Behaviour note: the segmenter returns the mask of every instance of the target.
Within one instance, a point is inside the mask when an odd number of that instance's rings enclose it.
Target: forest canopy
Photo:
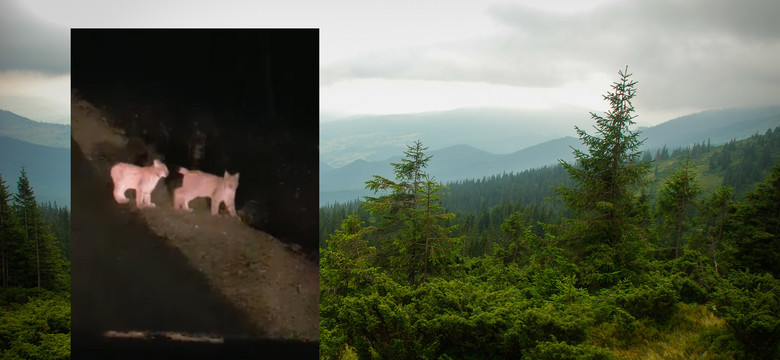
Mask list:
[[[632,130],[637,83],[625,68],[604,98],[611,106],[604,115],[592,114],[594,132],[576,129],[584,148],[575,152],[575,161],[527,173],[445,185],[424,170],[429,159],[421,142],[412,142],[400,163],[393,163],[395,179],[374,176],[365,186],[375,193],[360,203],[321,209],[320,310],[321,357],[327,359],[485,359],[642,359],[646,358],[761,359],[780,357],[780,272],[780,169],[777,130],[717,148],[701,144],[671,154],[640,152],[641,132]],[[749,166],[738,181],[722,174]],[[747,160],[737,152],[766,154]],[[498,199],[489,208],[485,202],[491,198]]]
[[[0,359],[70,359],[70,211],[50,203],[42,204],[38,203],[24,168],[22,168],[17,183],[17,192],[12,194],[0,173],[0,267],[1,271],[0,294]]]

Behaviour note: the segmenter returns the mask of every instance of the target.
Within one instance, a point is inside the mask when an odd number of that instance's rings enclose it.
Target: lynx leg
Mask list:
[[[127,189],[121,186],[115,184],[114,188],[113,195],[117,203],[121,204],[125,204],[129,203],[130,200],[125,196],[125,192]]]
[[[152,208],[156,207],[156,203],[155,205],[151,200],[151,192],[143,194],[145,195],[144,201],[147,207],[152,207]]]
[[[228,211],[232,217],[237,217],[237,214],[235,209],[235,205],[233,204],[228,205],[226,202],[226,206],[228,210]]]
[[[192,210],[194,209],[189,208],[188,204],[191,199],[189,199],[184,195],[182,195],[182,191],[180,191],[184,188],[179,187],[181,188],[176,188],[174,191],[174,208],[184,210],[190,212],[194,211]]]
[[[156,205],[150,201],[151,194],[138,191],[137,190],[136,203],[137,207],[140,209],[146,207],[155,207]]]
[[[178,191],[182,188],[175,188],[173,194],[173,205],[174,209],[182,209],[180,195],[180,191]]]
[[[136,189],[136,196],[135,198],[136,202],[136,206],[139,210],[140,209],[144,207],[144,200],[145,194],[144,196],[143,192],[138,189]]]
[[[174,194],[175,208],[177,209],[181,209],[192,213],[193,209],[189,208],[188,204],[191,199],[188,198],[184,195],[182,195],[182,191],[179,191],[183,189],[181,187],[174,190]]]
[[[220,201],[213,198],[211,200],[211,211],[212,215],[219,215],[219,213],[221,201]]]

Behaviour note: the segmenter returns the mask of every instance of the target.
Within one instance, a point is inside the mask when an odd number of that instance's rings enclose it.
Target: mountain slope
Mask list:
[[[0,136],[0,173],[12,193],[16,193],[16,185],[23,166],[34,190],[37,202],[56,202],[60,206],[70,206],[70,189],[71,183],[70,160],[70,148],[65,148],[41,146],[5,136]]]
[[[560,158],[569,161],[573,158],[571,147],[580,147],[579,140],[571,137],[567,137],[546,142],[509,154],[496,155],[465,145],[454,146],[428,152],[432,157],[426,172],[440,182],[448,182],[463,179],[479,178],[495,174],[514,172],[556,163]],[[391,163],[400,161],[400,155],[381,161],[373,161],[357,160],[344,167],[332,170],[321,175],[320,182],[320,205],[335,202],[348,201],[371,193],[364,190],[365,182],[375,175],[393,178]]]
[[[66,148],[70,148],[70,126],[68,125],[39,122],[34,121],[5,110],[0,109],[0,136],[4,136],[34,144],[51,147]]]
[[[480,178],[497,174],[516,172],[558,163],[559,159],[573,161],[572,147],[582,149],[579,139],[572,137],[564,137],[539,143],[509,154],[494,154],[463,144],[439,148],[423,141],[423,145],[432,149],[428,153],[433,156],[426,171],[440,182]],[[731,109],[708,111],[677,118],[650,128],[641,129],[640,138],[646,139],[642,148],[648,151],[666,146],[671,149],[709,141],[714,145],[725,143],[733,139],[740,140],[757,133],[762,134],[768,129],[780,125],[780,106],[772,107]],[[364,190],[365,182],[375,175],[392,177],[392,162],[399,161],[406,145],[411,144],[411,139],[391,157],[375,161],[355,160],[346,166],[330,170],[320,168],[320,205],[336,202],[348,201],[370,194]],[[396,122],[382,123],[376,134],[390,132],[389,127]],[[429,123],[420,123],[421,133],[430,133]],[[493,133],[496,129],[487,129],[486,133]],[[356,136],[355,129],[348,136]]]
[[[419,140],[432,149],[440,149],[456,145],[464,144],[493,153],[508,153],[546,141],[566,136],[575,136],[574,125],[584,125],[590,122],[587,110],[575,108],[564,108],[555,112],[491,108],[474,108],[439,112],[357,117],[345,120],[325,122],[320,124],[320,138],[321,160],[335,167],[345,166],[355,160],[362,159],[369,161],[382,160],[401,154],[412,141]]]
[[[652,160],[650,170],[645,178],[648,182],[646,188],[651,204],[655,204],[657,195],[664,182],[688,160],[690,169],[701,192],[694,200],[699,201],[709,197],[722,186],[731,186],[734,190],[734,199],[741,199],[769,174],[772,165],[780,163],[780,125],[769,131],[742,140],[716,146],[696,145],[673,151],[669,158]],[[563,167],[556,165],[508,174],[497,175],[484,178],[445,183],[449,188],[443,192],[443,206],[449,211],[466,217],[471,216],[471,225],[478,219],[493,221],[496,228],[520,204],[525,207],[531,219],[555,223],[563,216],[567,216],[562,202],[547,200],[555,196],[552,187],[564,184],[568,187],[576,186]],[[356,210],[355,204],[347,202],[358,199],[359,191],[323,193],[323,204],[340,204],[332,207],[321,207],[320,235],[329,234],[338,228],[346,215]]]
[[[565,108],[554,112],[490,108],[468,108],[442,112],[354,117],[349,119],[325,122],[320,124],[320,160],[333,167],[342,167],[356,160],[377,161],[400,155],[412,141],[419,140],[431,149],[441,149],[451,146],[464,144],[495,154],[507,154],[551,140],[569,136],[576,136],[574,125],[587,131],[591,130],[593,122],[585,108]],[[741,139],[780,124],[780,105],[766,107],[736,108],[706,111],[677,118],[650,128],[641,128],[646,139],[645,148],[685,146],[710,139],[713,144],[725,143],[734,138]]]
[[[680,117],[646,129],[642,130],[641,138],[647,138],[643,148],[659,148],[665,145],[670,148],[690,145],[704,141],[710,140],[712,145],[722,144],[734,139],[744,139],[758,132],[762,134],[767,129],[780,125],[780,106],[772,107],[748,108],[737,108],[707,111]]]

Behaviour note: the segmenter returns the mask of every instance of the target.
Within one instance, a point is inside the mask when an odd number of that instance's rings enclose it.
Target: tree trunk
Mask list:
[[[25,227],[25,243],[23,249],[23,250],[27,251],[26,247],[29,240],[29,234],[27,217],[26,204],[24,207]],[[26,287],[26,282],[27,280],[25,277],[24,282],[25,280],[25,285]]]
[[[688,191],[688,163],[686,162],[685,172],[683,180],[682,189],[682,200],[679,209],[678,225],[675,256],[675,259],[679,258],[680,244],[681,243],[682,227],[685,215],[685,210]]]
[[[678,225],[676,242],[675,253],[675,259],[679,258],[679,254],[681,239],[682,227],[682,223],[683,219],[682,218],[682,213],[678,219]]]
[[[5,244],[6,240],[4,235],[0,240],[0,255],[1,259],[0,266],[0,270],[2,273],[2,287],[7,289],[7,272],[6,259]],[[0,209],[0,232],[3,228],[3,224],[2,209]]]
[[[428,251],[429,243],[429,239],[426,235],[425,247],[424,258],[424,270],[422,282],[426,282],[427,278],[428,268],[428,260],[429,256]]]
[[[429,258],[430,254],[429,253],[430,242],[431,232],[431,216],[430,212],[431,206],[431,195],[430,182],[426,186],[426,205],[425,234],[424,265],[423,283],[426,282],[427,278]]]
[[[37,278],[37,287],[40,288],[41,286],[40,263],[39,244],[38,240],[37,231],[37,219],[38,218],[34,217],[34,223],[36,251],[36,256]]]
[[[718,269],[717,254],[717,246],[721,243],[724,225],[725,221],[723,213],[726,211],[725,206],[721,208],[721,218],[719,224],[718,234],[717,238],[714,238],[712,242],[712,246],[713,258],[715,269],[716,274],[719,275]]]

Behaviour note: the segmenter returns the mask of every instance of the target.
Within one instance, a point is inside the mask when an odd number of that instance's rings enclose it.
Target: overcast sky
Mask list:
[[[580,106],[588,110],[605,111],[608,105],[601,98],[626,64],[639,83],[635,104],[640,125],[650,125],[693,112],[710,109],[780,103],[780,9],[780,1],[772,0],[656,0],[449,1],[444,0],[346,1],[163,1],[157,0],[111,1],[2,0],[0,10],[0,96],[44,96],[69,108],[69,27],[320,27],[320,95],[321,119],[325,120],[350,115],[418,112],[480,106],[499,106],[554,110],[562,104]]]

